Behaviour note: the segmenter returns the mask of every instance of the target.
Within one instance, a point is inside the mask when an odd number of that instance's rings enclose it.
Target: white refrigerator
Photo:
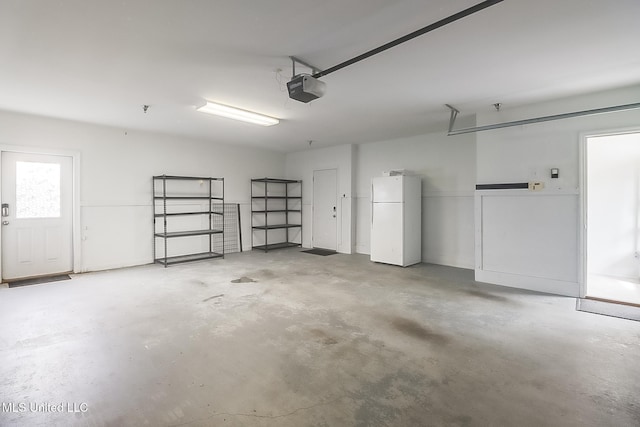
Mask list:
[[[372,179],[371,194],[371,261],[403,266],[407,266],[421,262],[421,222],[421,181],[419,177],[399,175],[400,176],[376,177]]]

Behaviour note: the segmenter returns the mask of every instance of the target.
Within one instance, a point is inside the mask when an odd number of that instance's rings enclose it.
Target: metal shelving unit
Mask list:
[[[252,248],[266,251],[276,249],[294,247],[300,247],[302,242],[302,181],[273,178],[260,178],[251,180],[252,222]],[[269,232],[276,230],[283,230],[275,243]],[[257,245],[256,240],[261,240]]]
[[[152,178],[154,238],[153,249],[154,262],[165,266],[185,262],[215,258],[224,257],[224,178],[180,176],[159,175]],[[169,240],[181,238],[194,238],[198,236],[202,237],[200,241],[194,241],[175,249],[170,247]],[[179,217],[190,218],[179,223]],[[161,255],[157,254],[160,243]],[[209,242],[202,242],[203,237]],[[197,250],[189,250],[196,246]]]

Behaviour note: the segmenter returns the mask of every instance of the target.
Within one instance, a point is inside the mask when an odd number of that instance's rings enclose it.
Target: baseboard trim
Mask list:
[[[369,246],[370,245],[356,245],[356,246],[355,250],[357,254],[370,255]]]
[[[473,261],[465,263],[456,258],[452,257],[440,256],[431,257],[423,258],[422,262],[432,264],[447,266],[458,268],[467,269],[473,269],[474,265]]]
[[[447,266],[458,268],[469,269],[473,269],[473,261],[469,262],[463,262],[453,257],[439,256],[431,256],[433,257],[422,258],[421,262],[425,263],[432,264]],[[365,255],[370,255],[369,247],[365,245],[357,245],[356,248],[355,253]]]
[[[620,304],[587,298],[588,299],[582,299],[578,298],[576,301],[576,310],[595,314],[602,315],[636,321],[640,321],[640,307],[636,306]]]
[[[522,289],[558,295],[573,297],[579,297],[580,291],[579,283],[543,278],[513,274],[510,273],[498,272],[476,269],[475,272],[475,280],[481,282]]]
[[[624,305],[632,307],[640,308],[640,304],[633,303],[624,301],[615,300],[604,298],[591,296],[587,295],[585,299],[613,304]]]

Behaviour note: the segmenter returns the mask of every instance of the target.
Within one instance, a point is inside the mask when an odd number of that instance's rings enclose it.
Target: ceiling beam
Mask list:
[[[316,73],[312,75],[313,79],[322,77],[365,59],[382,52],[439,28],[449,24],[494,5],[504,0],[487,0],[436,22],[390,42],[348,60],[322,71]]]

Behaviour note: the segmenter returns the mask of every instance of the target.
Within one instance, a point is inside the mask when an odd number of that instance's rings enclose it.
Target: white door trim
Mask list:
[[[0,144],[0,157],[3,152],[10,152],[47,155],[64,156],[72,158],[72,178],[73,188],[72,201],[73,205],[72,210],[72,247],[73,273],[80,273],[82,264],[81,253],[81,232],[80,209],[80,165],[81,155],[79,151],[34,147],[28,147],[16,145]],[[0,262],[0,279],[2,276],[2,266]],[[0,245],[0,260],[2,253],[2,249]],[[1,178],[1,164],[0,166],[0,180]],[[0,227],[0,240],[2,237]]]
[[[617,135],[640,132],[640,127],[627,127],[623,128],[616,128],[596,131],[582,132],[579,135],[579,210],[580,214],[579,223],[578,246],[579,253],[578,266],[578,272],[579,294],[582,299],[587,296],[587,285],[588,255],[587,257],[588,231],[587,229],[588,221],[587,215],[588,211],[587,189],[588,183],[588,178],[587,161],[588,157],[587,148],[587,140],[592,137],[597,137]]]

